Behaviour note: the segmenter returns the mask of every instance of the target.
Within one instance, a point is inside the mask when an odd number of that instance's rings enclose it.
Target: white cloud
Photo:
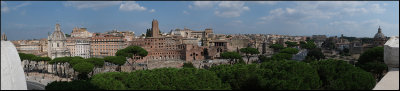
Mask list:
[[[94,10],[98,10],[98,9],[111,6],[118,5],[122,3],[122,1],[68,1],[64,3],[64,6],[69,7],[73,7],[79,9],[81,9],[90,8]]]
[[[152,13],[155,12],[155,9],[152,9],[148,12]]]
[[[274,5],[278,3],[280,1],[256,1],[254,2],[260,4],[265,5]]]
[[[192,8],[194,7],[195,8],[212,8],[216,3],[217,5],[218,1],[195,1],[194,0],[193,5],[190,5],[187,7]]]
[[[340,21],[335,21],[328,24],[330,25],[323,27],[326,29],[331,29],[327,31],[336,31],[340,33],[346,33],[346,35],[363,36],[365,37],[367,34],[367,37],[373,37],[374,34],[377,33],[378,26],[381,26],[382,30],[382,32],[386,35],[384,36],[389,36],[393,34],[398,34],[398,30],[399,28],[398,24],[391,24],[387,22],[384,22],[379,19],[370,19],[372,20],[358,21],[346,21],[348,20]],[[339,26],[341,27],[338,27]],[[341,31],[338,31],[339,30]]]
[[[29,5],[31,4],[28,2],[24,2],[26,3],[23,3],[14,7],[14,9],[15,9]]]
[[[8,7],[6,2],[5,1],[1,1],[1,12],[8,13],[6,12],[10,12],[11,9],[14,11],[18,9],[19,8],[27,6],[31,4],[32,3],[26,2],[25,2],[21,4],[17,5],[13,7]],[[25,10],[20,13],[23,15],[24,15],[26,11],[27,10]]]
[[[98,9],[107,7],[119,5],[119,10],[124,11],[143,11],[147,10],[147,8],[139,5],[139,4],[134,1],[68,1],[64,3],[64,6],[69,7],[73,7],[79,9],[84,9],[89,8],[94,10],[98,10]],[[155,10],[153,9],[148,12],[155,12]]]
[[[250,9],[250,8],[246,6],[244,6],[245,3],[244,2],[236,1],[223,1],[218,4],[218,9],[213,13],[216,15],[222,17],[229,18],[234,17],[238,17],[245,11],[251,10]]]
[[[215,10],[214,13],[216,16],[227,18],[238,17],[245,11],[251,10],[250,9],[249,7],[244,5],[245,3],[246,2],[238,1],[194,1],[193,4],[189,5],[188,7],[191,9],[207,9],[215,7],[214,10]]]
[[[1,1],[1,12],[5,12],[3,13],[9,12],[10,9],[9,8],[7,5],[8,4],[4,1]]]
[[[380,4],[371,4],[370,8],[371,12],[378,13],[382,13],[386,11],[386,9],[381,7]]]
[[[298,22],[303,22],[303,20],[327,19],[331,19],[340,17],[352,16],[370,13],[382,13],[386,11],[387,10],[380,5],[378,4],[369,4],[365,2],[353,2],[345,1],[347,2],[341,1],[330,2],[326,1],[321,1],[317,2],[295,2],[295,6],[288,8],[282,8],[272,9],[269,13],[269,15],[258,18],[261,20],[260,24],[271,22],[279,21]]]
[[[126,2],[121,4],[120,6],[120,10],[125,11],[144,11],[147,9],[145,7],[141,6],[137,3],[134,1],[128,1]]]
[[[183,13],[184,14],[189,15],[190,13],[184,10]]]

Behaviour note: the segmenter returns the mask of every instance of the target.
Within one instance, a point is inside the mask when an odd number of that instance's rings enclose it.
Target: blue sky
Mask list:
[[[186,27],[195,30],[203,30],[206,28],[212,28],[215,33],[224,34],[253,34],[257,33],[268,34],[297,35],[310,35],[321,34],[331,36],[339,36],[343,33],[345,36],[366,37],[372,37],[377,31],[378,26],[380,25],[385,36],[399,36],[399,5],[397,1],[317,1],[237,1],[135,1],[84,1],[80,2],[74,1],[1,1],[1,32],[6,34],[9,40],[35,39],[47,38],[47,32],[53,32],[56,22],[60,23],[63,32],[70,34],[75,26],[87,28],[89,32],[102,32],[109,31],[115,28],[122,31],[128,30],[133,31],[137,35],[144,33],[146,29],[151,27],[151,23],[152,19],[158,19],[161,32],[168,32],[173,29]]]

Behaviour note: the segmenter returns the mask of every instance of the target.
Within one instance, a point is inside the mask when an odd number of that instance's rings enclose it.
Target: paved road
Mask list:
[[[45,85],[40,84],[40,83],[29,81],[25,82],[27,83],[27,89],[30,90],[45,90]]]

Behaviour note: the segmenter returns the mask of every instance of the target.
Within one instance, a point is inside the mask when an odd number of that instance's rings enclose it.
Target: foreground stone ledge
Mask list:
[[[399,90],[399,69],[397,68],[392,68],[378,83],[373,90]]]

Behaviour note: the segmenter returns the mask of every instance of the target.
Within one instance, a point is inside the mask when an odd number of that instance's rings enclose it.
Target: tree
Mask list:
[[[65,34],[66,37],[71,37],[71,35],[69,34]]]
[[[26,60],[28,61],[27,71],[29,72],[30,70],[30,64],[32,60],[35,56],[36,55],[31,54],[19,53],[20,59],[21,61]]]
[[[143,57],[144,57],[148,55],[148,52],[146,50],[139,46],[129,46],[125,48],[117,51],[116,54],[116,56],[120,56],[132,58],[132,57],[136,57],[138,56],[142,58]]]
[[[276,53],[278,54],[274,54],[272,57],[273,60],[290,60],[292,58],[292,54],[284,53]]]
[[[315,41],[306,41],[308,42],[301,41],[300,43],[300,47],[306,49],[310,50],[316,48],[316,46],[314,42]]]
[[[248,59],[246,63],[248,64],[249,60],[251,56],[251,55],[258,54],[259,54],[259,52],[256,48],[252,48],[248,47],[246,48],[241,48],[240,51],[241,52],[245,53],[247,58]]]
[[[108,62],[118,65],[117,71],[120,71],[121,73],[121,65],[124,65],[126,61],[127,61],[125,57],[121,56],[108,56],[103,59],[107,62]]]
[[[273,60],[269,57],[263,55],[259,55],[261,56],[258,56],[258,58],[260,62],[260,63],[268,61],[269,61]]]
[[[54,58],[53,60],[48,63],[53,64],[53,70],[55,70],[55,73],[58,75],[60,75],[64,77],[66,76],[65,73],[65,68],[60,70],[63,70],[60,72],[59,73],[57,67],[60,63],[60,65],[66,64],[65,63],[70,61],[70,59],[71,61],[73,57],[57,57],[59,58]]]
[[[312,49],[308,52],[306,57],[305,60],[307,60],[309,62],[312,60],[316,60],[325,59],[325,57],[323,53],[322,53],[320,48],[316,48]]]
[[[334,40],[330,39],[328,39],[322,43],[322,47],[326,48],[332,50],[330,49],[335,49],[336,47],[334,43],[332,41]]]
[[[239,60],[237,59],[242,59],[242,58],[239,53],[235,52],[224,52],[220,54],[223,59],[229,59],[229,63],[232,64],[232,61]]]
[[[297,42],[293,42],[287,41],[284,43],[287,44],[287,47],[293,47],[298,46]]]
[[[89,58],[84,60],[86,60],[86,61],[93,64],[96,68],[100,68],[104,66],[104,61],[105,63],[104,59],[100,58]],[[91,74],[93,76],[95,68],[94,68]]]
[[[322,89],[329,90],[371,90],[375,85],[376,84],[374,79],[372,75],[369,73],[361,69],[341,60],[337,60],[329,59],[328,60],[324,60],[312,62],[311,64],[315,70],[316,68],[323,83],[322,88]]]
[[[93,70],[94,66],[93,64],[86,62],[81,62],[79,63],[74,65],[73,68],[75,71],[79,72],[78,79],[84,79],[84,80],[88,78],[87,75],[87,74]]]
[[[222,89],[230,89],[230,85],[222,83],[220,79],[216,76],[214,72],[203,69],[187,68],[178,69],[176,68],[159,68],[161,69],[145,70],[139,70],[128,73],[126,72],[110,72],[97,74],[92,77],[91,83],[94,85],[106,90],[201,90]]]
[[[284,49],[283,49],[279,52],[282,53],[292,54],[296,54],[300,51],[298,49],[294,48],[286,48]]]
[[[217,75],[221,79],[223,83],[230,83],[232,90],[248,90],[252,89],[275,90],[296,90],[300,89],[304,90],[317,89],[321,86],[322,83],[320,81],[316,70],[309,65],[308,64],[294,61],[287,61],[270,61],[264,62],[260,64],[236,64],[232,66],[227,65],[223,65],[213,66],[209,71],[214,71]]]
[[[90,81],[84,80],[74,80],[70,82],[62,81],[54,81],[50,83],[47,85],[46,85],[45,89],[48,90],[102,90],[96,86],[95,86],[90,83]]]
[[[152,32],[151,29],[147,29],[146,32],[146,37],[151,37],[152,36]]]
[[[361,68],[368,72],[372,73],[376,76],[375,78],[379,81],[383,76],[386,69],[387,71],[387,66],[384,62],[384,48],[382,47],[376,47],[369,49],[362,53],[358,60],[358,63],[357,61],[356,66]]]
[[[182,67],[185,68],[195,68],[193,64],[190,62],[188,63],[184,63]]]
[[[284,48],[284,46],[280,44],[273,44],[269,46],[269,48],[273,48],[275,52],[276,51],[280,51],[279,50]]]

